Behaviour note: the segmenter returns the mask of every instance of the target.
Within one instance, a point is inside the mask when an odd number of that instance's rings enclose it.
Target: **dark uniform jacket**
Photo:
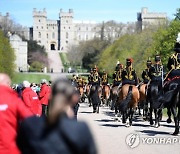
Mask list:
[[[101,80],[102,78],[102,84],[107,84],[108,82],[108,77],[107,73],[103,73],[102,76]]]
[[[134,69],[130,67],[127,67],[123,70],[122,75],[122,80],[123,86],[124,84],[128,84],[137,85],[138,83],[138,81],[136,73]]]
[[[180,69],[180,53],[175,53],[169,58],[168,62],[168,65],[167,66],[169,70],[174,69]]]
[[[92,79],[92,85],[100,85],[100,78],[98,72],[97,72],[93,74]]]
[[[47,124],[47,120],[44,116],[39,118],[37,117],[32,117],[25,120],[21,125],[17,141],[18,145],[21,150],[23,154],[95,154],[97,153],[95,145],[92,136],[88,127],[85,123],[79,122],[74,121],[76,120],[69,119],[65,116],[60,118],[56,124],[52,126],[48,126]]]
[[[152,82],[153,81],[162,80],[162,65],[160,64],[156,64],[152,65],[152,67],[150,69],[148,74]]]
[[[149,82],[150,78],[148,74],[149,73],[149,69],[145,69],[144,71],[143,69],[142,76],[143,82],[146,84]]]

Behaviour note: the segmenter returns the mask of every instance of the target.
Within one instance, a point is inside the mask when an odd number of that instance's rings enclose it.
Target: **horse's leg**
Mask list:
[[[171,110],[174,118],[175,126],[175,130],[173,134],[174,135],[178,135],[179,131],[179,119],[177,115],[177,111],[175,106],[171,107]],[[178,110],[178,112],[179,112],[179,111]]]
[[[152,114],[153,110],[151,102],[150,103],[150,125],[153,125],[153,121]]]
[[[159,126],[159,118],[158,114],[159,114],[157,109],[154,109],[155,119],[155,128],[158,128]]]
[[[132,125],[132,121],[134,112],[134,108],[131,108],[130,110],[129,121],[131,127]]]
[[[171,123],[172,122],[171,117],[171,111],[169,107],[167,109],[168,120],[167,118],[167,123]]]
[[[122,112],[122,123],[126,123],[126,112]]]

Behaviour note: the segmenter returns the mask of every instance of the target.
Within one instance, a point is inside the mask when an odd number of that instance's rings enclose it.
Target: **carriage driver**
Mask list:
[[[138,81],[137,76],[135,70],[132,66],[132,64],[133,60],[131,58],[127,58],[126,61],[126,66],[122,73],[122,85],[128,84],[132,85],[136,85],[137,86],[138,85]]]

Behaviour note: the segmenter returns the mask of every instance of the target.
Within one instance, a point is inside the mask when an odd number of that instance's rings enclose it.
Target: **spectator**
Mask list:
[[[32,113],[26,108],[24,104],[18,96],[16,92],[12,89],[10,87],[11,81],[8,75],[0,73],[0,154],[20,154],[20,152],[16,144],[16,140],[17,134],[18,123],[28,116],[32,115]]]
[[[64,80],[58,80],[53,84],[52,91],[52,96],[50,100],[49,109],[49,113],[47,117],[43,116],[39,118],[34,116],[25,120],[21,125],[18,137],[18,145],[21,150],[23,154],[82,154],[95,154],[97,153],[93,138],[88,127],[85,123],[74,120],[72,107],[77,100],[75,89],[68,80],[62,79]]]
[[[42,79],[41,82],[42,86],[41,84],[41,89],[39,94],[39,98],[42,105],[42,113],[43,115],[47,115],[48,109],[48,104],[49,98],[51,91],[50,87],[46,84],[48,82],[44,79]]]
[[[42,110],[40,102],[38,96],[30,87],[30,83],[27,81],[23,81],[23,87],[22,98],[25,104],[34,115],[40,116],[42,114]]]

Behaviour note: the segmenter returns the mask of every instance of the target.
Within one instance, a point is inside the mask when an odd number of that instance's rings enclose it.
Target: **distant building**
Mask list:
[[[70,9],[66,12],[64,12],[61,8],[60,11],[59,16],[59,20],[53,20],[47,19],[47,14],[46,9],[43,9],[43,11],[37,11],[35,8],[33,11],[33,26],[30,30],[30,38],[37,41],[40,45],[43,45],[46,49],[48,51],[53,50],[57,50],[62,52],[67,51],[68,51],[68,47],[71,45],[77,45],[79,42],[84,41],[90,40],[94,38],[99,38],[101,37],[101,33],[102,23],[98,23],[90,21],[75,21],[74,18],[74,13],[72,9]],[[118,27],[118,24],[114,24],[113,26],[105,26],[103,35],[104,33],[103,39],[107,39],[112,38],[114,40],[120,37],[120,30],[124,31],[123,29]]]
[[[26,41],[22,41],[21,36],[20,38],[17,34],[13,34],[12,36],[11,34],[9,38],[10,42],[10,43],[15,52],[16,59],[15,61],[16,67],[16,71],[27,71],[28,69],[27,56],[28,58],[27,51],[27,43]]]
[[[158,25],[162,24],[166,21],[167,17],[167,14],[165,13],[152,12],[148,12],[148,8],[144,7],[141,10],[141,12],[137,13],[137,25],[139,30],[142,30],[152,25]]]

